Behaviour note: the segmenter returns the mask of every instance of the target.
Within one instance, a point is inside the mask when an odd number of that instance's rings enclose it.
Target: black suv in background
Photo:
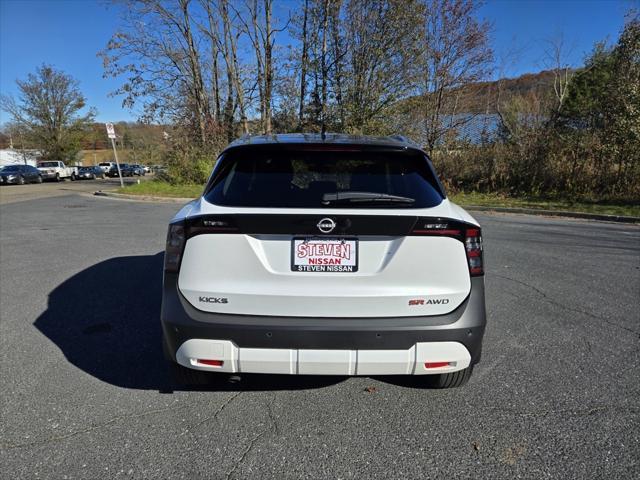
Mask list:
[[[0,184],[19,184],[21,185],[27,183],[42,183],[43,180],[40,172],[37,168],[30,165],[8,165],[0,169]]]
[[[120,165],[120,170],[122,177],[133,176],[134,174],[134,168],[128,164],[124,163]],[[114,165],[107,173],[107,177],[118,177],[118,168]]]

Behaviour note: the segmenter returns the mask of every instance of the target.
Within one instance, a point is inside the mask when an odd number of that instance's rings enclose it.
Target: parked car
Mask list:
[[[117,167],[118,166],[114,165],[106,172],[106,176],[109,177],[114,178],[112,177],[117,177],[119,176]]]
[[[474,364],[479,363],[486,321],[481,228],[475,218],[449,200],[426,152],[401,137],[382,138],[309,134],[254,137],[235,141],[222,152],[202,196],[180,209],[169,225],[164,261],[164,281],[161,317],[165,353],[178,380],[184,383],[206,383],[209,372],[332,375],[427,375],[429,385],[442,388],[461,386],[470,378]]]
[[[134,174],[134,170],[131,165],[124,163],[120,165],[120,170],[122,177],[133,176]],[[109,171],[106,176],[113,177],[118,177],[118,171],[117,166],[114,165]]]
[[[149,166],[145,165],[141,165],[141,166],[144,170],[145,174],[147,173],[151,173],[151,168]]]
[[[40,171],[41,175],[44,180],[50,180],[61,181],[67,178],[74,180],[74,169],[66,166],[64,162],[60,161],[42,161],[38,163],[38,170]]]
[[[145,176],[146,174],[144,167],[138,164],[134,164],[130,166],[133,170],[133,174],[139,176]]]
[[[76,175],[76,179],[89,179],[104,178],[105,175],[102,169],[98,166],[83,166],[78,168]]]
[[[103,170],[103,171],[106,175],[111,169],[116,167],[116,163],[114,162],[102,162],[97,165]]]
[[[27,183],[42,183],[43,180],[41,172],[37,168],[30,165],[9,165],[1,168],[0,171],[0,184],[19,184],[21,185]]]

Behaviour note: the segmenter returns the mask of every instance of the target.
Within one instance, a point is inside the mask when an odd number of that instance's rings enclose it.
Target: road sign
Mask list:
[[[117,138],[116,137],[115,131],[113,123],[106,123],[106,128],[108,136],[108,138],[113,139]]]
[[[115,142],[116,136],[114,127],[113,123],[105,123],[108,136],[111,140],[112,145],[118,174],[120,181],[121,187],[124,187],[121,170],[118,159],[116,147]]]

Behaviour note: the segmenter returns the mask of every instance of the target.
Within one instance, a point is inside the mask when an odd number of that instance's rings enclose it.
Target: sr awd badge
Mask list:
[[[411,306],[427,305],[444,304],[442,305],[447,304],[449,303],[449,299],[445,298],[443,299],[415,299],[409,300],[408,305]]]

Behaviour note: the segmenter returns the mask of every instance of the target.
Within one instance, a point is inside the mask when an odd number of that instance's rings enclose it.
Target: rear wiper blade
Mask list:
[[[407,197],[393,195],[389,194],[372,192],[352,191],[343,192],[327,193],[322,196],[322,203],[325,205],[342,202],[347,203],[377,203],[414,203],[415,199]]]

